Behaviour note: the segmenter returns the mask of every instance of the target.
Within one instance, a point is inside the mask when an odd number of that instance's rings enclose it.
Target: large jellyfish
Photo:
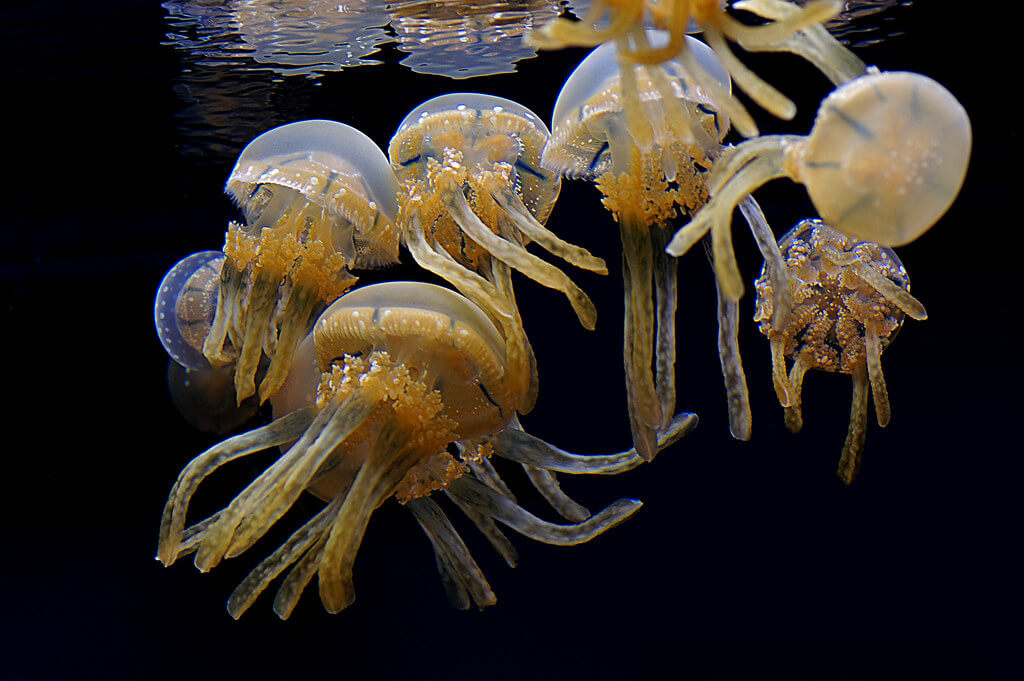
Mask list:
[[[312,120],[283,125],[259,136],[243,150],[227,182],[226,190],[244,211],[245,224],[231,223],[227,233],[216,314],[202,352],[214,367],[234,361],[236,396],[239,402],[256,392],[254,376],[263,353],[271,360],[258,392],[263,402],[283,384],[294,349],[321,308],[338,297],[357,280],[348,270],[386,265],[397,261],[398,235],[394,225],[397,209],[395,201],[396,182],[384,155],[370,139],[352,127],[334,121]]]
[[[528,435],[514,422],[515,406],[502,337],[484,313],[463,296],[431,284],[394,282],[359,288],[336,301],[323,313],[298,349],[288,380],[271,401],[276,419],[267,426],[230,438],[201,454],[184,468],[171,492],[161,521],[158,558],[167,565],[194,551],[196,565],[203,571],[245,551],[285,514],[304,490],[326,501],[324,507],[251,572],[230,597],[227,610],[237,619],[272,581],[290,567],[273,603],[276,614],[287,619],[308,582],[317,575],[321,599],[329,612],[338,612],[353,601],[352,566],[372,512],[392,495],[409,508],[430,539],[449,598],[459,607],[492,605],[496,599],[485,577],[431,493],[443,491],[472,521],[511,565],[515,563],[515,551],[495,520],[538,542],[566,545],[585,542],[627,518],[639,508],[641,502],[623,498],[593,516],[559,489],[551,471],[574,473],[618,473],[642,462],[634,450],[603,456],[574,456]],[[190,500],[201,481],[226,462],[281,444],[286,451],[223,510],[186,528],[185,521]],[[545,498],[574,524],[563,525],[544,521],[521,507],[491,464],[493,454],[522,463]],[[697,420],[692,414],[681,414],[661,432],[661,447],[685,434]]]
[[[512,100],[475,93],[453,93],[428,100],[406,115],[389,145],[389,157],[401,187],[398,200],[402,239],[419,265],[445,279],[480,306],[504,332],[510,376],[521,414],[530,410],[537,396],[536,371],[512,288],[510,271],[514,268],[542,285],[562,291],[585,328],[594,329],[597,311],[590,299],[565,273],[526,249],[531,241],[578,267],[605,274],[605,263],[582,248],[563,241],[544,226],[560,190],[560,177],[541,168],[539,154],[550,136],[546,126],[533,112]]]
[[[906,315],[919,321],[928,317],[922,304],[909,293],[910,283],[905,269],[892,249],[844,235],[817,219],[807,219],[796,225],[779,240],[789,272],[793,308],[784,325],[775,324],[773,282],[764,271],[756,283],[757,297],[755,320],[769,339],[774,367],[782,366],[783,372],[774,371],[776,392],[785,412],[786,426],[795,433],[802,428],[801,393],[804,375],[810,368],[853,375],[853,396],[849,428],[838,469],[839,477],[849,485],[859,471],[866,430],[868,395],[872,394],[878,425],[887,426],[891,416],[888,394],[881,367],[881,353],[893,339]],[[784,364],[787,358],[792,362],[787,376]]]

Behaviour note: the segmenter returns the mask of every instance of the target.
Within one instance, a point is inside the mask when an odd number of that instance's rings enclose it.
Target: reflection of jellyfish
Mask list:
[[[615,42],[622,62],[657,65],[674,58],[684,65],[695,82],[701,86],[742,135],[752,137],[758,134],[756,123],[737,98],[721,85],[721,81],[703,69],[700,58],[691,51],[684,38],[687,31],[701,31],[705,40],[740,89],[761,106],[778,117],[789,119],[795,114],[795,106],[788,98],[760,78],[735,56],[726,39],[736,42],[746,51],[785,51],[797,53],[810,61],[829,77],[853,63],[863,65],[827,33],[820,23],[836,16],[843,5],[837,0],[812,0],[803,7],[784,0],[749,0],[733,3],[710,0],[594,0],[578,22],[558,18],[530,35],[530,42],[542,48],[557,48],[570,45],[593,46],[606,42]],[[770,19],[768,24],[751,26],[738,21],[727,10],[728,6]],[[643,29],[647,25],[666,30],[670,40],[660,45],[650,45]],[[624,68],[623,82],[629,77]]]
[[[344,608],[353,601],[352,567],[371,513],[391,495],[411,509],[434,546],[438,567],[452,602],[460,607],[492,605],[496,599],[481,571],[431,493],[443,489],[511,564],[515,553],[495,520],[537,541],[564,545],[585,542],[633,514],[641,503],[624,498],[593,516],[558,490],[550,471],[615,473],[640,463],[634,451],[599,457],[571,456],[510,426],[519,397],[512,393],[502,337],[480,309],[454,292],[429,284],[397,282],[364,287],[340,298],[325,311],[297,352],[294,369],[273,402],[276,420],[262,428],[228,439],[197,457],[183,470],[170,494],[161,523],[158,558],[166,564],[195,551],[195,564],[204,571],[252,546],[306,490],[328,503],[251,572],[228,600],[230,614],[238,618],[273,580],[292,565],[279,590],[273,608],[282,619],[289,616],[306,584],[317,574],[321,599],[331,613]],[[186,529],[185,518],[190,500],[200,482],[215,469],[233,459],[292,442],[276,462],[218,513]],[[493,454],[525,463],[539,474],[532,480],[557,509],[578,520],[574,525],[559,525],[541,520],[518,505],[489,461]],[[694,424],[693,415],[681,415],[666,433],[662,445],[682,435]]]
[[[673,414],[675,398],[674,386],[676,282],[675,263],[663,252],[669,229],[677,213],[690,214],[706,201],[705,172],[716,155],[729,124],[682,64],[671,60],[658,69],[618,68],[615,45],[611,42],[594,50],[575,70],[564,85],[555,105],[552,136],[543,153],[543,166],[569,177],[593,179],[618,223],[623,245],[623,272],[625,280],[625,323],[624,356],[629,417],[635,445],[644,457],[653,456],[656,433]],[[703,61],[702,70],[713,74],[728,88],[728,75],[717,62],[712,52],[698,41],[688,37],[689,51]],[[631,119],[627,106],[628,101],[642,102],[638,118]],[[620,78],[621,73],[631,74],[628,82]],[[665,39],[652,31],[651,40]]]
[[[369,57],[378,51],[380,45],[390,40],[384,29],[389,20],[383,0],[367,0],[345,4],[323,0],[231,0],[214,4],[192,0],[178,0],[162,4],[169,14],[168,20],[174,31],[167,35],[172,44],[196,54],[207,61],[221,62],[225,66],[246,66],[246,58],[254,60],[261,69],[269,68],[283,75],[308,75],[340,70],[347,67],[382,63]]]
[[[783,176],[804,184],[818,213],[832,228],[851,236],[894,247],[911,242],[932,226],[953,202],[963,182],[970,153],[971,131],[966,112],[952,94],[932,79],[916,73],[872,71],[837,88],[821,103],[810,136],[774,135],[748,140],[730,149],[716,164],[708,185],[712,198],[694,219],[674,236],[667,251],[679,257],[710,230],[712,237],[716,275],[725,297],[734,301],[742,297],[743,285],[735,260],[729,236],[732,212],[738,201],[769,180]]]
[[[246,224],[231,223],[227,235],[216,315],[202,351],[215,366],[236,360],[235,382],[238,402],[255,392],[254,375],[262,353],[272,360],[260,388],[261,402],[275,392],[284,381],[293,351],[320,306],[335,299],[356,281],[348,268],[376,267],[397,261],[398,235],[394,227],[396,181],[381,150],[367,137],[350,126],[330,121],[302,121],[273,129],[252,141],[242,152],[225,188],[244,211]]]
[[[243,41],[252,48],[251,58],[285,75],[314,74],[340,70],[347,67],[382,63],[369,57],[379,51],[379,46],[391,40],[384,29],[389,20],[385,2],[378,0],[361,0],[352,4],[326,0],[249,0],[234,4],[234,24]]]
[[[530,241],[578,266],[606,274],[604,262],[581,248],[564,242],[543,226],[560,191],[559,177],[540,168],[540,153],[549,135],[546,127],[534,113],[513,101],[487,95],[456,92],[426,101],[405,117],[389,146],[389,157],[400,182],[399,217],[403,240],[418,264],[450,282],[488,313],[505,333],[513,393],[525,401],[516,404],[519,412],[529,411],[536,396],[536,374],[512,289],[510,270],[514,268],[537,282],[564,292],[584,327],[594,329],[597,311],[589,298],[565,273],[525,249]]]
[[[473,2],[462,0],[398,0],[387,5],[399,50],[410,54],[400,62],[416,72],[462,78],[513,72],[515,62],[535,56],[537,50],[523,43],[522,36],[532,28],[557,17],[561,11],[558,0],[537,0]]]
[[[909,293],[909,277],[892,249],[845,236],[819,220],[804,220],[778,240],[788,268],[793,307],[783,327],[773,321],[773,282],[763,273],[756,283],[757,297],[755,321],[770,341],[773,365],[784,367],[782,373],[774,372],[776,392],[786,411],[786,426],[795,433],[802,427],[801,390],[805,373],[812,368],[853,375],[853,398],[849,428],[838,471],[840,478],[849,485],[857,474],[865,438],[869,388],[873,398],[878,425],[885,427],[890,420],[890,405],[879,358],[907,316],[919,320],[927,318],[923,305]],[[793,362],[786,376],[785,357]]]

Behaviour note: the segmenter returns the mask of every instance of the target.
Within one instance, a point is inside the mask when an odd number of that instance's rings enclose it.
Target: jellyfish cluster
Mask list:
[[[225,187],[243,216],[228,225],[222,250],[197,252],[173,266],[159,285],[155,307],[157,334],[176,368],[171,382],[186,384],[175,399],[192,424],[221,433],[236,429],[269,402],[269,423],[224,439],[189,462],[173,485],[160,525],[157,558],[167,566],[189,554],[202,572],[253,547],[307,492],[322,501],[320,510],[251,571],[227,601],[236,619],[281,575],[272,608],[286,619],[315,575],[324,608],[336,613],[354,601],[353,565],[373,511],[391,498],[409,510],[430,541],[449,601],[461,608],[493,605],[497,597],[439,501],[464,514],[510,566],[517,561],[506,528],[540,542],[565,546],[588,541],[631,517],[642,504],[626,497],[593,514],[562,491],[556,474],[618,474],[646,464],[696,426],[697,416],[675,406],[698,386],[676,384],[677,260],[703,239],[714,269],[720,358],[732,437],[751,439],[751,409],[738,340],[744,281],[732,249],[732,215],[738,207],[765,261],[757,279],[754,323],[770,344],[772,383],[789,430],[800,431],[803,377],[810,368],[852,376],[851,420],[837,473],[849,485],[860,470],[870,398],[880,427],[892,414],[880,357],[906,318],[926,320],[925,308],[910,292],[908,272],[893,249],[919,237],[940,219],[960,191],[970,153],[970,122],[954,96],[927,75],[868,67],[823,28],[839,10],[839,2],[659,0],[594,0],[578,22],[556,18],[527,37],[536,47],[593,46],[553,100],[551,124],[516,101],[463,91],[429,99],[400,119],[386,148],[341,121],[299,121],[265,132],[243,149]],[[632,448],[607,454],[573,454],[529,434],[519,419],[535,406],[543,371],[529,341],[533,310],[519,310],[513,283],[521,275],[557,292],[544,314],[573,314],[585,329],[595,330],[599,309],[571,277],[569,266],[607,275],[606,260],[558,236],[559,225],[549,222],[563,179],[593,181],[621,236],[624,301],[623,374]],[[748,51],[782,51],[802,56],[834,83],[807,136],[761,134],[750,113],[732,93],[733,84],[775,117],[792,118],[794,104],[735,57],[730,42]],[[231,461],[276,447],[279,457],[219,511],[202,520],[188,519],[189,502],[206,476]],[[751,192],[776,177],[806,186],[813,214],[778,237]],[[358,272],[396,263],[405,255],[451,287],[407,280],[359,286]],[[500,469],[517,463],[560,521],[546,520],[520,504]],[[758,16],[756,25],[736,19],[735,11]]]

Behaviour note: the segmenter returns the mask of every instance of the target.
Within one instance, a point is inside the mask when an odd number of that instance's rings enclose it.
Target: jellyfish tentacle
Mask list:
[[[453,495],[446,488],[445,492],[449,499],[453,502],[484,536],[494,549],[502,558],[508,566],[513,568],[517,565],[518,555],[516,550],[509,539],[497,526],[492,518],[480,512],[457,496]]]
[[[866,319],[865,324],[865,357],[878,426],[887,427],[891,417],[891,408],[886,385],[881,365],[881,342],[879,324],[875,319]]]
[[[326,530],[320,534],[315,544],[309,547],[293,566],[279,587],[274,600],[273,609],[280,619],[287,620],[297,604],[299,598],[317,571],[318,566],[323,555],[327,537]],[[342,508],[339,502],[328,516],[329,522],[335,521]]]
[[[866,363],[862,361],[856,365],[852,374],[853,384],[850,423],[837,472],[841,480],[846,484],[851,484],[859,472],[863,448],[866,436],[868,394],[870,385],[868,380]]]
[[[643,265],[631,265],[627,253],[625,229],[620,229],[624,246],[622,261],[624,284],[624,319],[623,350],[627,397],[627,410],[634,443],[640,456],[648,461],[652,460],[656,452],[656,430],[661,421],[660,402],[655,386],[651,368],[653,335],[653,305],[651,301],[649,277],[634,276],[635,268]],[[636,288],[641,287],[646,283],[646,292],[637,293]],[[641,317],[648,315],[646,328]],[[649,254],[649,243],[646,248]]]
[[[340,511],[331,528],[317,569],[321,600],[329,613],[337,613],[352,603],[355,597],[352,585],[352,567],[371,514],[394,490],[416,460],[416,448],[408,445],[409,434],[401,431],[396,423],[387,422],[383,425],[366,460],[362,465],[346,495]]]
[[[623,53],[623,59],[636,63],[646,65],[657,65],[676,56],[683,47],[685,40],[686,29],[690,19],[689,4],[685,2],[672,2],[667,18],[664,23],[669,39],[668,43],[659,48],[651,48],[645,37],[636,49]]]
[[[812,64],[837,86],[864,74],[867,68],[864,62],[829,33],[820,23],[806,26],[777,42],[762,41],[763,45],[754,45],[740,37],[736,41],[746,50],[751,52],[766,51],[790,52],[799,56]],[[798,14],[801,9],[792,3],[781,0],[743,0],[733,3],[733,7],[740,10],[749,11],[761,17],[777,21]]]
[[[277,549],[269,556],[258,564],[236,588],[229,598],[227,608],[231,617],[237,620],[252,604],[274,579],[297,560],[319,539],[339,509],[341,503],[336,499],[326,506],[316,515],[297,530]]]
[[[779,18],[759,26],[747,26],[724,12],[719,15],[720,25],[726,34],[746,49],[763,48],[777,44],[792,35],[807,28],[832,19],[842,11],[843,3],[839,0],[813,0],[802,7],[793,5],[793,12],[787,12]],[[751,11],[750,7],[742,7]]]
[[[736,439],[743,441],[749,440],[751,436],[752,420],[747,384],[738,345],[738,303],[725,297],[716,281],[716,288],[718,312],[718,349],[727,398],[730,434]]]
[[[263,490],[259,497],[251,502],[251,509],[241,520],[235,530],[224,557],[231,558],[243,552],[259,539],[295,502],[333,451],[370,417],[379,402],[376,396],[358,392],[341,401],[315,440],[295,457],[287,467],[281,469],[281,475]]]
[[[266,374],[259,387],[260,404],[263,403],[282,386],[287,375],[293,353],[307,330],[310,318],[318,301],[316,292],[301,286],[293,286],[285,308],[286,312],[278,335],[276,348]]]
[[[718,28],[714,26],[708,26],[704,33],[708,44],[736,82],[737,86],[751,98],[754,102],[773,115],[784,120],[791,120],[796,112],[796,106],[791,100],[744,65],[734,54]]]
[[[525,332],[512,285],[510,266],[496,259],[491,259],[491,270],[495,288],[509,306],[512,312],[511,319],[501,320],[506,338],[506,355],[510,369],[510,384],[513,388],[513,394],[522,395],[516,410],[523,415],[531,412],[535,405],[539,394],[539,377],[534,352]]]
[[[172,564],[177,557],[189,503],[198,485],[217,468],[231,461],[290,441],[300,436],[313,420],[315,410],[311,407],[297,410],[277,419],[270,424],[228,439],[205,451],[190,462],[179,475],[170,493],[163,512],[159,534],[157,559],[166,565]]]
[[[587,541],[626,519],[640,508],[641,502],[631,499],[620,499],[582,523],[571,525],[560,525],[543,521],[475,479],[463,477],[451,482],[448,488],[452,494],[461,498],[468,504],[529,538],[555,545],[573,545]]]
[[[590,299],[565,273],[521,247],[495,234],[477,217],[460,191],[450,191],[443,194],[442,200],[459,227],[471,238],[496,258],[544,286],[561,291],[567,296],[582,325],[592,331],[596,323],[596,308]]]
[[[236,399],[239,404],[256,391],[255,375],[263,347],[262,336],[266,331],[277,308],[279,288],[285,273],[275,268],[267,268],[258,272],[252,287],[246,312],[245,329],[237,361],[235,375]]]
[[[549,252],[578,267],[601,274],[608,274],[606,262],[583,248],[562,240],[533,217],[517,194],[507,187],[491,184],[489,193],[506,212],[523,234]]]
[[[641,101],[639,87],[633,65],[625,62],[619,58],[618,63],[620,78],[620,87],[623,93],[622,104],[628,130],[634,145],[644,151],[651,149],[653,142],[653,134],[649,123],[643,113],[640,103]],[[618,37],[616,42],[620,56],[628,50],[625,37]],[[609,139],[609,144],[614,140]]]
[[[196,551],[195,564],[200,571],[205,572],[211,569],[223,559],[238,525],[262,494],[308,447],[319,435],[330,419],[338,405],[333,402],[319,412],[299,438],[276,462],[250,484],[222,511],[216,524],[210,528],[206,538]]]
[[[644,462],[635,448],[607,455],[585,455],[573,454],[532,435],[517,427],[509,427],[488,439],[497,455],[509,460],[556,472],[572,474],[615,474],[631,470]],[[657,450],[661,450],[675,443],[687,434],[696,426],[698,419],[695,414],[683,412],[674,417],[666,427],[658,431]]]
[[[588,509],[571,498],[562,490],[555,474],[547,470],[523,463],[522,467],[533,485],[537,490],[559,515],[573,522],[582,522],[592,515]]]
[[[906,290],[894,283],[870,265],[859,263],[853,267],[854,273],[873,288],[886,299],[905,313],[914,320],[922,321],[928,318],[926,309],[920,301]]]
[[[407,505],[432,544],[445,588],[453,604],[460,609],[467,609],[469,605],[467,595],[471,597],[477,606],[481,608],[497,603],[496,597],[483,573],[449,519],[437,503],[427,497],[410,500]]]
[[[665,252],[669,234],[667,226],[654,227],[651,233],[654,265],[654,282],[656,302],[655,308],[657,335],[655,345],[655,389],[660,401],[662,413],[661,427],[666,427],[671,420],[676,400],[675,368],[676,357],[677,264],[677,260]]]
[[[203,344],[202,353],[214,368],[220,367],[232,361],[233,357],[225,351],[224,347],[227,340],[230,323],[233,317],[238,304],[237,298],[245,291],[247,283],[244,271],[239,270],[232,258],[227,257],[222,264],[216,309],[211,327]]]
[[[803,427],[802,406],[802,388],[805,375],[811,367],[811,363],[805,359],[804,355],[800,352],[795,360],[789,374],[789,381],[791,402],[789,406],[785,407],[785,422],[788,430],[794,433],[799,432]]]
[[[741,212],[750,228],[760,252],[766,263],[773,288],[773,301],[772,322],[775,328],[784,328],[792,309],[792,298],[787,265],[772,231],[759,205],[749,193],[738,204]]]

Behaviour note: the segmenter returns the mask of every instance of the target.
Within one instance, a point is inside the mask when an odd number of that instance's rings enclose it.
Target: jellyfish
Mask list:
[[[716,277],[726,299],[737,301],[744,289],[732,249],[730,231],[732,212],[738,201],[766,182],[784,176],[804,185],[820,217],[832,228],[849,236],[887,246],[899,246],[913,241],[930,228],[952,204],[965,178],[971,145],[971,128],[966,112],[951,93],[935,81],[919,73],[871,71],[838,87],[821,104],[809,136],[775,135],[748,140],[727,150],[717,161],[708,182],[711,199],[691,221],[673,236],[667,251],[679,257],[711,230]]]
[[[216,313],[202,351],[213,367],[235,362],[236,399],[240,402],[256,391],[254,375],[264,353],[271,362],[258,390],[261,403],[278,390],[286,378],[293,351],[323,306],[341,296],[356,280],[349,270],[379,267],[397,262],[398,236],[396,228],[395,179],[382,152],[368,137],[352,127],[334,121],[312,120],[283,125],[262,134],[245,147],[229,177],[225,190],[242,208],[246,224],[232,222],[227,232]]]
[[[677,60],[687,69],[693,81],[699,84],[744,137],[758,136],[758,127],[746,109],[713,72],[703,68],[704,62],[684,37],[687,32],[700,32],[738,87],[760,106],[776,116],[788,120],[795,115],[796,108],[792,101],[745,66],[729,47],[727,40],[734,41],[747,51],[787,51],[803,56],[832,79],[843,78],[863,67],[862,63],[828,34],[822,24],[840,13],[843,3],[838,0],[813,0],[802,6],[783,0],[753,0],[731,3],[731,7],[771,20],[758,26],[744,24],[729,14],[726,1],[718,0],[596,0],[588,6],[579,22],[556,18],[529,35],[528,40],[538,48],[555,49],[567,46],[591,46],[614,43],[618,49],[627,114],[638,119],[636,112],[640,100],[630,85],[631,76],[626,64],[644,64],[652,67],[652,73],[668,60]],[[669,39],[657,45],[649,42],[646,26],[664,30]]]
[[[274,579],[290,568],[275,597],[274,610],[281,618],[288,618],[305,586],[317,575],[322,603],[333,614],[353,601],[352,566],[372,512],[391,496],[410,509],[432,543],[440,572],[452,602],[460,607],[492,605],[496,598],[481,571],[432,493],[443,491],[485,535],[511,566],[516,552],[496,521],[530,538],[551,544],[570,545],[587,541],[634,514],[641,502],[623,498],[593,516],[559,489],[552,471],[611,474],[627,470],[642,462],[634,450],[603,456],[580,456],[563,451],[525,433],[517,423],[503,337],[482,310],[460,294],[428,283],[391,282],[359,288],[341,297],[325,310],[296,352],[293,367],[281,390],[271,400],[275,418],[269,425],[232,437],[204,452],[185,467],[171,491],[162,517],[157,558],[168,566],[183,555],[195,553],[195,564],[203,572],[251,547],[307,490],[325,502],[324,507],[248,575],[228,600],[229,613],[237,619]],[[185,521],[191,496],[204,478],[228,461],[279,445],[284,453],[224,509],[186,528]],[[572,524],[547,523],[520,506],[490,461],[495,456],[523,463],[541,492]],[[697,422],[693,414],[680,414],[663,433],[659,446],[666,446],[686,433]]]
[[[770,343],[773,365],[792,362],[787,374],[775,378],[775,390],[784,409],[786,426],[794,433],[802,428],[801,394],[803,378],[810,368],[852,375],[853,393],[850,422],[837,474],[848,485],[858,473],[865,440],[869,392],[873,399],[878,425],[886,427],[891,415],[888,393],[881,366],[881,354],[893,338],[907,316],[918,321],[928,318],[923,305],[910,294],[910,282],[903,264],[890,248],[843,234],[818,219],[806,219],[797,224],[778,241],[788,266],[793,306],[786,323],[780,327],[773,320],[773,283],[764,271],[755,283],[757,294],[755,320]]]
[[[624,356],[628,409],[634,444],[643,457],[653,456],[656,432],[672,416],[675,402],[675,311],[677,303],[675,262],[663,252],[672,223],[678,214],[690,215],[700,208],[707,199],[706,174],[716,160],[730,123],[680,61],[672,60],[659,67],[660,82],[649,68],[627,66],[637,91],[630,95],[618,64],[616,44],[609,43],[596,48],[572,73],[557,98],[553,118],[553,134],[543,153],[541,165],[566,177],[592,179],[603,195],[602,201],[618,222],[623,246],[623,273],[625,281],[625,315]],[[686,37],[688,49],[727,90],[730,78],[711,50],[696,39]],[[768,226],[758,222],[754,230],[768,250],[778,249]],[[629,120],[626,104],[632,99],[642,102],[640,127]],[[647,31],[651,43],[668,41],[664,32]]]
[[[529,412],[536,398],[537,384],[535,364],[515,301],[510,274],[514,268],[542,285],[564,292],[584,328],[594,329],[597,312],[591,300],[565,273],[526,249],[530,241],[577,267],[606,275],[605,261],[558,237],[544,226],[560,190],[560,177],[540,167],[540,152],[550,136],[546,126],[532,111],[509,99],[474,93],[456,93],[436,97],[418,106],[405,117],[389,145],[389,158],[400,183],[398,220],[403,242],[419,265],[447,280],[486,312],[503,331],[513,392],[519,413]]]

